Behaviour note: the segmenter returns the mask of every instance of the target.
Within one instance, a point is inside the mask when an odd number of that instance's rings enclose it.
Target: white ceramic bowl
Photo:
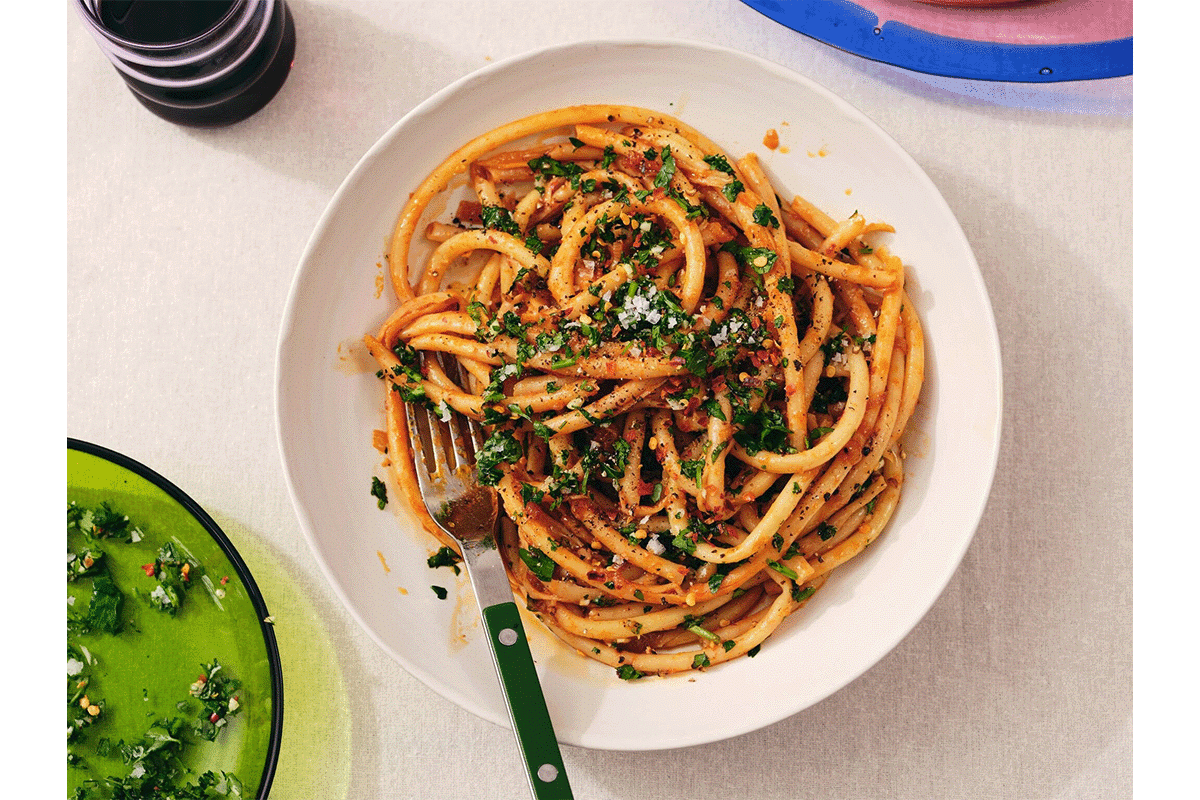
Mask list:
[[[942,592],[970,542],[987,499],[997,458],[1001,417],[1000,353],[992,313],[978,267],[960,227],[936,188],[913,160],[866,116],[806,78],[761,59],[710,45],[650,41],[581,43],[557,47],[493,64],[447,87],[407,114],[361,160],[334,196],[303,254],[282,325],[277,369],[277,419],[286,475],[304,533],[332,586],[371,636],[412,674],[458,705],[503,726],[509,723],[476,617],[478,613],[466,579],[426,567],[425,558],[437,547],[395,498],[383,512],[370,494],[371,476],[387,474],[372,444],[372,430],[383,427],[381,386],[360,343],[395,307],[382,265],[387,240],[409,191],[455,147],[482,132],[534,112],[583,103],[630,103],[678,115],[736,156],[755,149],[783,195],[802,194],[839,219],[856,210],[896,226],[892,247],[908,264],[910,293],[925,325],[928,351],[927,384],[907,437],[907,477],[901,506],[879,541],[835,575],[803,610],[789,618],[754,658],[744,658],[701,673],[624,682],[611,669],[575,654],[529,618],[525,621],[550,711],[561,742],[599,749],[652,750],[707,743],[761,728],[819,702],[870,668],[911,630]],[[768,129],[777,130],[781,146],[773,152],[761,144]],[[435,583],[450,588],[450,599],[440,601],[429,587]]]

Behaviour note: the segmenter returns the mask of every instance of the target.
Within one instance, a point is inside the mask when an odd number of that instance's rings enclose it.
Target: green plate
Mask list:
[[[218,659],[227,673],[242,683],[237,695],[241,706],[213,743],[201,740],[182,749],[183,764],[198,775],[208,770],[235,774],[243,783],[245,797],[267,798],[278,758],[282,725],[282,677],[279,655],[267,608],[252,576],[230,541],[202,508],[165,478],[135,461],[105,448],[68,438],[67,500],[89,509],[105,500],[145,534],[135,543],[105,542],[102,547],[113,580],[126,595],[122,611],[123,629],[118,635],[96,632],[70,636],[70,642],[83,645],[96,659],[88,689],[105,702],[100,721],[84,729],[72,748],[84,764],[68,767],[68,797],[87,780],[130,773],[118,755],[99,755],[96,744],[103,739],[133,743],[141,738],[155,719],[180,715],[175,707],[208,663]],[[173,540],[202,565],[213,586],[192,585],[175,617],[150,607],[145,597],[156,584],[141,568],[155,560],[160,545]],[[68,582],[68,597],[75,596],[75,609],[86,610],[92,592],[90,579]],[[71,540],[79,532],[68,532],[68,547],[76,543]]]

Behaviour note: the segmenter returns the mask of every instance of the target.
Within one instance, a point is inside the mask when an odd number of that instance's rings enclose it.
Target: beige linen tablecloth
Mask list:
[[[671,37],[722,44],[770,59],[812,78],[866,113],[901,143],[942,191],[976,253],[995,311],[1004,359],[1004,425],[997,477],[977,535],[947,591],[909,637],[864,676],[823,702],[768,728],[721,743],[660,753],[599,752],[566,747],[564,757],[579,799],[708,797],[938,800],[942,798],[1124,798],[1131,790],[1131,79],[1041,86],[972,83],[917,75],[842,53],[776,24],[737,2],[292,2],[297,31],[296,67],[280,94],[263,112],[232,128],[199,132],[165,123],[139,107],[72,13],[67,18],[68,435],[113,448],[167,474],[224,526],[258,577],[275,617],[287,682],[287,728],[273,798],[520,798],[526,794],[511,733],[462,710],[411,677],[370,639],[338,601],[307,547],[287,493],[275,439],[273,387],[276,342],[288,289],[308,235],[340,182],[372,143],[416,103],[479,66],[541,46],[591,38]]]

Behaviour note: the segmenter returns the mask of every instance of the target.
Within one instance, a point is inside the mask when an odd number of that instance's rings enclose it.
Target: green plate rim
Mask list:
[[[272,720],[266,760],[255,800],[267,800],[279,759],[283,726],[283,685],[282,666],[273,625],[266,621],[270,616],[263,596],[250,570],[226,534],[204,509],[179,487],[157,472],[132,458],[94,443],[67,437],[67,447],[108,461],[135,474],[157,486],[192,515],[217,543],[233,566],[257,614],[267,653],[272,693]]]

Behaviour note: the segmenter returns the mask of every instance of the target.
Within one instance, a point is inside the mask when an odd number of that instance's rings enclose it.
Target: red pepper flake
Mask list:
[[[142,566],[141,568],[147,576],[152,577],[154,576],[155,569],[155,565],[153,563],[149,563]]]
[[[215,723],[219,720],[219,715],[215,712],[211,714],[209,719],[211,723]]]
[[[226,585],[229,581],[230,577],[227,575],[225,576],[224,576],[220,579],[220,583],[222,586]]]
[[[657,163],[647,159],[642,153],[635,150],[627,153],[619,157],[619,164],[626,172],[636,172],[643,176],[651,173],[651,168]],[[655,174],[658,169],[654,169]]]
[[[766,365],[771,365],[778,364],[781,359],[777,350],[771,350],[761,350],[752,352],[750,356],[752,364],[757,368],[761,368]]]

